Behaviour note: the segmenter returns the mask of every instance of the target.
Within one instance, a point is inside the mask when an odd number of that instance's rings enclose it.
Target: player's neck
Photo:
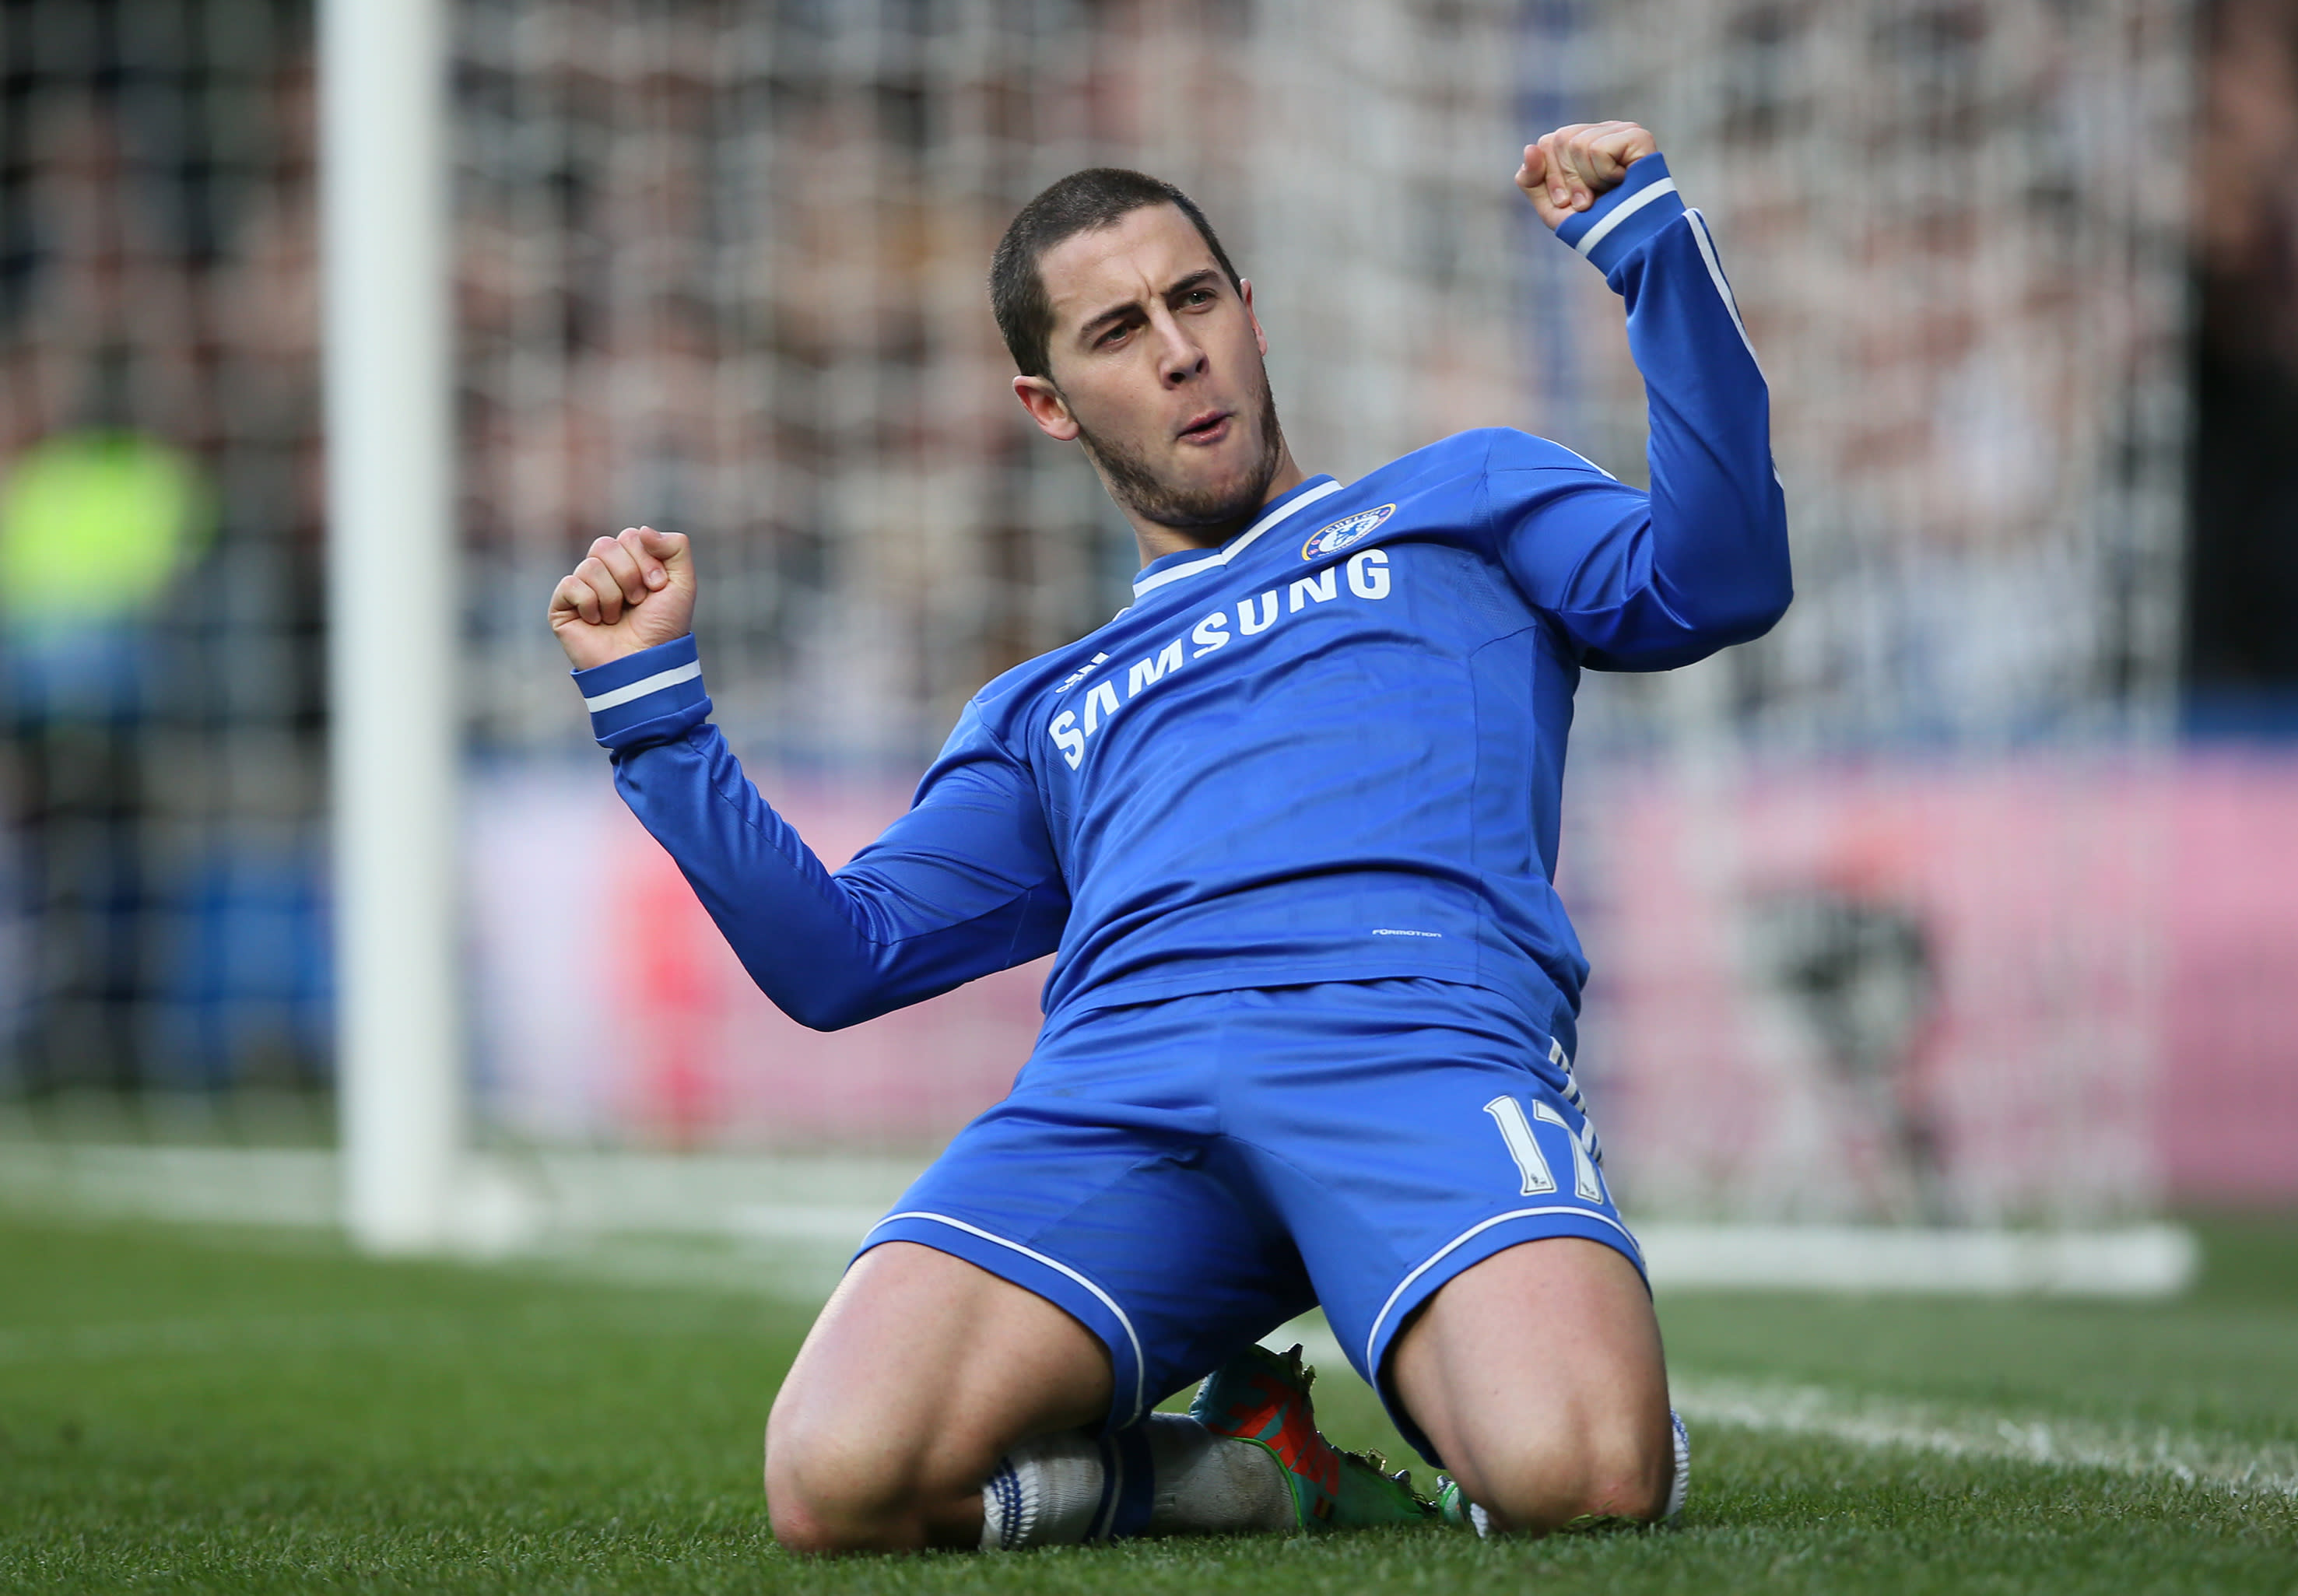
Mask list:
[[[1268,504],[1289,492],[1306,480],[1306,474],[1294,460],[1287,445],[1283,447],[1277,467],[1258,504],[1232,521],[1208,525],[1178,527],[1154,522],[1120,505],[1135,533],[1144,567],[1165,556],[1179,552],[1216,549],[1250,526]]]

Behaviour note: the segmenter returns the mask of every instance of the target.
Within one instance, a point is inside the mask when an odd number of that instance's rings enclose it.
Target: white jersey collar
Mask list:
[[[1264,533],[1301,509],[1342,490],[1343,484],[1328,476],[1297,492],[1269,510],[1248,529],[1215,551],[1158,569],[1155,562],[1135,579],[1132,587],[1137,599],[1160,587],[1207,570],[1226,566]]]

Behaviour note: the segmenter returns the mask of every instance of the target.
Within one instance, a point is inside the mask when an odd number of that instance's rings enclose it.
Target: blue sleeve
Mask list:
[[[845,867],[831,872],[758,793],[713,724],[691,636],[576,674],[599,742],[613,751],[617,789],[636,815],[671,855],[757,985],[790,1017],[818,1030],[841,1029],[1054,950],[1070,907],[1033,781],[970,706],[904,815]]]
[[[1568,451],[1519,434],[1497,434],[1484,476],[1492,525],[1509,570],[1531,603],[1552,617],[1591,667],[1621,670],[1669,669],[1765,633],[1785,611],[1792,594],[1784,497],[1772,462],[1766,390],[1703,217],[1684,206],[1659,154],[1633,162],[1622,185],[1558,228],[1557,237],[1597,265],[1625,302],[1629,347],[1647,385],[1649,493],[1617,482]]]

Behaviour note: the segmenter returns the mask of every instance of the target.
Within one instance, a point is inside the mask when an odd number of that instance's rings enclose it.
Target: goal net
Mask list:
[[[1795,533],[1798,603],[1773,637],[1671,677],[1589,682],[1573,881],[1600,966],[1590,993],[1591,1079],[1609,1074],[1637,1168],[1623,1178],[1660,1208],[1762,1216],[1958,1220],[2096,1219],[2155,1203],[2170,807],[2159,747],[2174,681],[2183,433],[2185,20],[2178,5],[1724,5],[1652,2],[1558,14],[1526,61],[1578,67],[1673,141],[1681,186],[1715,217],[1741,314],[1773,387],[1773,436]],[[1610,321],[1583,314],[1555,325],[1533,360],[1608,462],[1635,459],[1642,400]]]
[[[1594,961],[1583,1063],[1625,1199],[1647,1211],[1798,1219],[2096,1219],[2154,1204],[2163,790],[2150,757],[2172,680],[2179,509],[2186,6],[2164,0],[2095,6],[1308,0],[656,7],[564,0],[468,0],[458,41],[465,491],[484,591],[475,729],[490,757],[475,842],[491,1112],[515,1132],[755,1145],[930,1142],[1000,1093],[1031,1040],[1038,971],[1019,972],[836,1038],[801,1032],[748,988],[665,858],[633,843],[594,765],[563,762],[581,727],[532,607],[582,539],[640,518],[693,530],[710,575],[702,627],[721,718],[768,789],[832,859],[868,839],[974,686],[1007,665],[1083,634],[1120,601],[1130,542],[1078,459],[1036,441],[1012,401],[980,281],[1001,224],[1043,182],[1088,162],[1153,169],[1195,193],[1255,283],[1288,432],[1303,459],[1346,477],[1461,426],[1513,421],[1641,479],[1643,399],[1604,285],[1547,240],[1507,180],[1521,138],[1560,121],[1617,114],[1653,126],[1715,231],[1774,396],[1774,438],[1795,530],[1799,603],[1773,638],[1674,676],[1584,682],[1563,885]],[[622,861],[613,902],[570,916],[549,882],[570,848]]]
[[[1086,634],[1124,601],[1133,546],[1081,459],[1037,438],[1013,401],[982,280],[1003,225],[1046,182],[1094,162],[1145,168],[1193,193],[1255,285],[1285,427],[1303,464],[1348,478],[1463,426],[1515,423],[1641,480],[1644,407],[1613,296],[1542,229],[1508,181],[1523,140],[1562,121],[1620,115],[1650,125],[1713,227],[1773,397],[1800,597],[1773,636],[1671,676],[1584,680],[1568,787],[1562,889],[1594,964],[1579,1067],[1632,1212],[1784,1220],[2094,1220],[2152,1210],[2162,1199],[2168,779],[2157,754],[2173,678],[2180,533],[2189,0],[458,0],[451,10],[459,467],[468,607],[467,903],[478,1122],[499,1143],[738,1150],[928,1149],[1006,1089],[1037,1028],[1037,967],[830,1038],[787,1022],[748,985],[675,870],[616,802],[540,606],[589,538],[641,520],[692,533],[707,577],[699,627],[721,723],[764,789],[833,864],[890,820],[967,695],[1004,667]],[[15,483],[44,439],[126,435],[92,500],[152,556],[103,625],[53,647],[2,604],[14,795],[0,954],[6,1104],[85,1086],[178,1102],[323,1091],[327,1072],[310,5],[303,0],[21,0],[0,15],[12,158],[0,176],[0,431]],[[38,495],[0,501],[0,561],[60,513]],[[566,889],[568,859],[606,862],[591,888]]]

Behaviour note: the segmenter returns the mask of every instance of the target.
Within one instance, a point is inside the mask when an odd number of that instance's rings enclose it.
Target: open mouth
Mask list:
[[[1227,426],[1232,417],[1232,412],[1215,410],[1207,412],[1192,419],[1177,435],[1181,441],[1198,443],[1215,442],[1226,434]]]

